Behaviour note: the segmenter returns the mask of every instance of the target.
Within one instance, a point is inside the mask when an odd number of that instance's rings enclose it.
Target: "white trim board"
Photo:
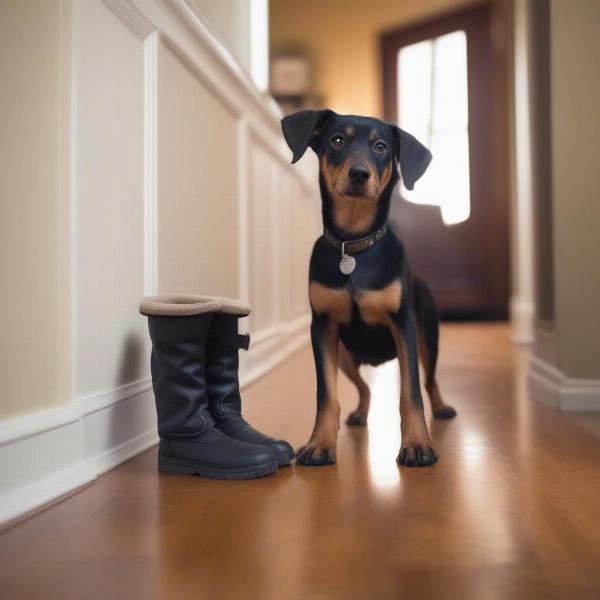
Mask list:
[[[101,474],[154,445],[158,439],[155,426],[155,412],[153,395],[146,382],[116,388],[88,399],[52,409],[8,419],[0,423],[0,523],[7,522],[62,496],[83,485],[92,481]]]
[[[144,42],[144,291],[145,295],[153,295],[157,293],[158,285],[158,133],[158,42],[159,34],[155,32],[147,37]]]
[[[600,379],[577,379],[567,377],[558,369],[540,358],[532,357],[530,363],[527,380],[528,388],[531,397],[555,408],[566,411],[581,411],[600,410]]]

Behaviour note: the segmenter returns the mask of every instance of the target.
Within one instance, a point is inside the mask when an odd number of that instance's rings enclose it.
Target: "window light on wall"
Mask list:
[[[413,134],[430,149],[434,157],[430,167],[413,191],[408,191],[403,185],[402,193],[405,198],[414,203],[439,205],[445,225],[455,224],[467,220],[470,214],[467,59],[466,36],[465,31],[458,31],[403,47],[398,54],[398,111],[400,127]]]

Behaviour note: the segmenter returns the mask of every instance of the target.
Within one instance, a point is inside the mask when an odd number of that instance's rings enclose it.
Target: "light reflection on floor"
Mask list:
[[[398,466],[395,460],[400,448],[399,384],[399,370],[397,361],[391,361],[378,367],[363,367],[363,373],[371,389],[371,406],[368,421],[369,432],[368,457],[370,475],[374,485],[381,489],[394,490],[398,488],[400,481]]]

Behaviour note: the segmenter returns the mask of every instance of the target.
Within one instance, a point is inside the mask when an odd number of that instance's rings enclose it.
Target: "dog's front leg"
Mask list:
[[[420,386],[416,334],[416,321],[413,309],[409,308],[402,317],[394,320],[390,327],[396,344],[401,374],[400,410],[401,418],[401,448],[396,462],[404,466],[429,466],[437,463],[438,455],[433,444],[426,425]]]
[[[305,465],[317,465],[334,464],[336,460],[336,445],[339,426],[340,408],[337,396],[337,381],[338,359],[339,331],[337,322],[328,315],[313,315],[311,327],[311,337],[317,377],[317,408],[315,424],[311,437],[308,443],[298,450],[296,459],[297,463]]]

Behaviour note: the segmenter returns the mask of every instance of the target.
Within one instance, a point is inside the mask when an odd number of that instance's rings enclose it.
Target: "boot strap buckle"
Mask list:
[[[220,334],[214,338],[214,340],[224,346],[230,347],[232,348],[248,350],[250,342],[250,334],[227,333],[225,334]]]

